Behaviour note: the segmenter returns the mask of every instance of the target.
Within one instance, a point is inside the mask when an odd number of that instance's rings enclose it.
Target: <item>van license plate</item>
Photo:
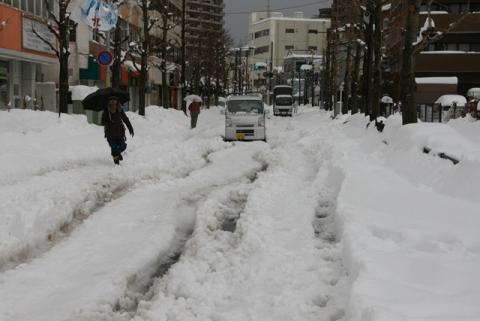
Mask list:
[[[243,133],[236,133],[236,139],[239,140],[244,140],[245,138],[245,134]]]

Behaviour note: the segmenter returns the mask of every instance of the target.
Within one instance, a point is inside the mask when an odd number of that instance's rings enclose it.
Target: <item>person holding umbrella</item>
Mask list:
[[[200,114],[201,105],[202,101],[201,97],[200,97],[196,95],[190,95],[185,98],[187,102],[187,109],[191,119],[191,129],[195,128],[197,123],[199,112]]]
[[[134,131],[129,119],[122,108],[118,98],[115,96],[110,96],[106,107],[102,115],[101,123],[104,127],[105,136],[111,148],[111,154],[115,164],[118,164],[123,158],[121,153],[127,148],[125,130],[124,122],[127,127],[131,136],[134,137]]]

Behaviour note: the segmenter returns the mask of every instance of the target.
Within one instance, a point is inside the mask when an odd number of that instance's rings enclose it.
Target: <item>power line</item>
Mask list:
[[[317,4],[326,3],[328,3],[332,1],[330,0],[319,0],[312,2],[294,6],[286,7],[272,9],[269,11],[278,11],[292,9],[301,8]],[[259,10],[254,10],[250,11],[246,11],[230,12],[225,12],[225,15],[232,15],[249,14]]]

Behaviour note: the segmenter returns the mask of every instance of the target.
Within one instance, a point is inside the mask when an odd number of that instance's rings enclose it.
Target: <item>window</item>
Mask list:
[[[308,49],[310,51],[317,51],[318,47],[317,49],[317,46],[309,46]]]
[[[40,16],[42,16],[43,12],[42,11],[43,5],[43,1],[41,0],[35,0],[35,15]]]
[[[71,42],[76,42],[76,24],[72,21],[70,19],[69,24],[70,24],[69,40]]]
[[[465,13],[469,11],[469,4],[463,3],[465,4],[460,4],[460,13]]]
[[[261,47],[257,47],[254,52],[255,55],[257,55],[269,52],[269,46],[263,46]]]
[[[262,114],[264,109],[263,106],[263,102],[259,100],[231,100],[227,102],[227,107],[228,111],[234,113],[238,112],[253,113]]]
[[[318,34],[318,30],[314,29],[309,29],[308,32],[310,34]]]
[[[27,0],[28,4],[28,11],[31,13],[35,13],[35,0]]]
[[[450,3],[449,8],[450,13],[456,14],[460,12],[460,5],[458,4],[451,4]]]
[[[288,27],[285,31],[285,33],[295,33],[295,29],[289,28]]]
[[[448,43],[447,46],[447,50],[450,51],[456,51],[457,49],[457,44],[455,43]]]
[[[266,29],[261,31],[255,32],[254,37],[256,39],[262,37],[269,36],[269,29]]]
[[[285,48],[285,50],[293,50],[294,48],[294,46],[292,45],[286,45]]]
[[[469,51],[470,49],[470,45],[467,43],[459,43],[458,46],[458,50],[463,51]]]
[[[471,43],[470,46],[470,51],[480,52],[480,43]]]

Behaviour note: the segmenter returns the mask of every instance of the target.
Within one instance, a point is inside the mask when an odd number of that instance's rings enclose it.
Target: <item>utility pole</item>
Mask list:
[[[243,77],[242,62],[243,64],[242,55],[242,49],[240,46],[239,51],[239,66],[236,68],[239,68],[239,72],[238,73],[239,79],[238,84],[239,82],[239,88],[240,94],[243,94]]]
[[[237,48],[234,49],[235,55],[235,60],[234,77],[234,94],[238,94],[238,66],[239,62],[238,57],[238,52]]]
[[[181,30],[181,39],[182,43],[181,54],[181,80],[182,86],[181,84],[182,102],[182,110],[186,112],[186,103],[184,99],[186,96],[186,60],[186,4],[186,0],[182,0],[182,12],[181,25],[182,23]]]
[[[273,65],[273,51],[274,47],[273,44],[273,40],[270,44],[270,62],[269,66],[270,72],[269,83],[267,96],[269,98],[267,99],[269,104],[271,105],[272,104],[270,94],[272,90],[272,83]]]

